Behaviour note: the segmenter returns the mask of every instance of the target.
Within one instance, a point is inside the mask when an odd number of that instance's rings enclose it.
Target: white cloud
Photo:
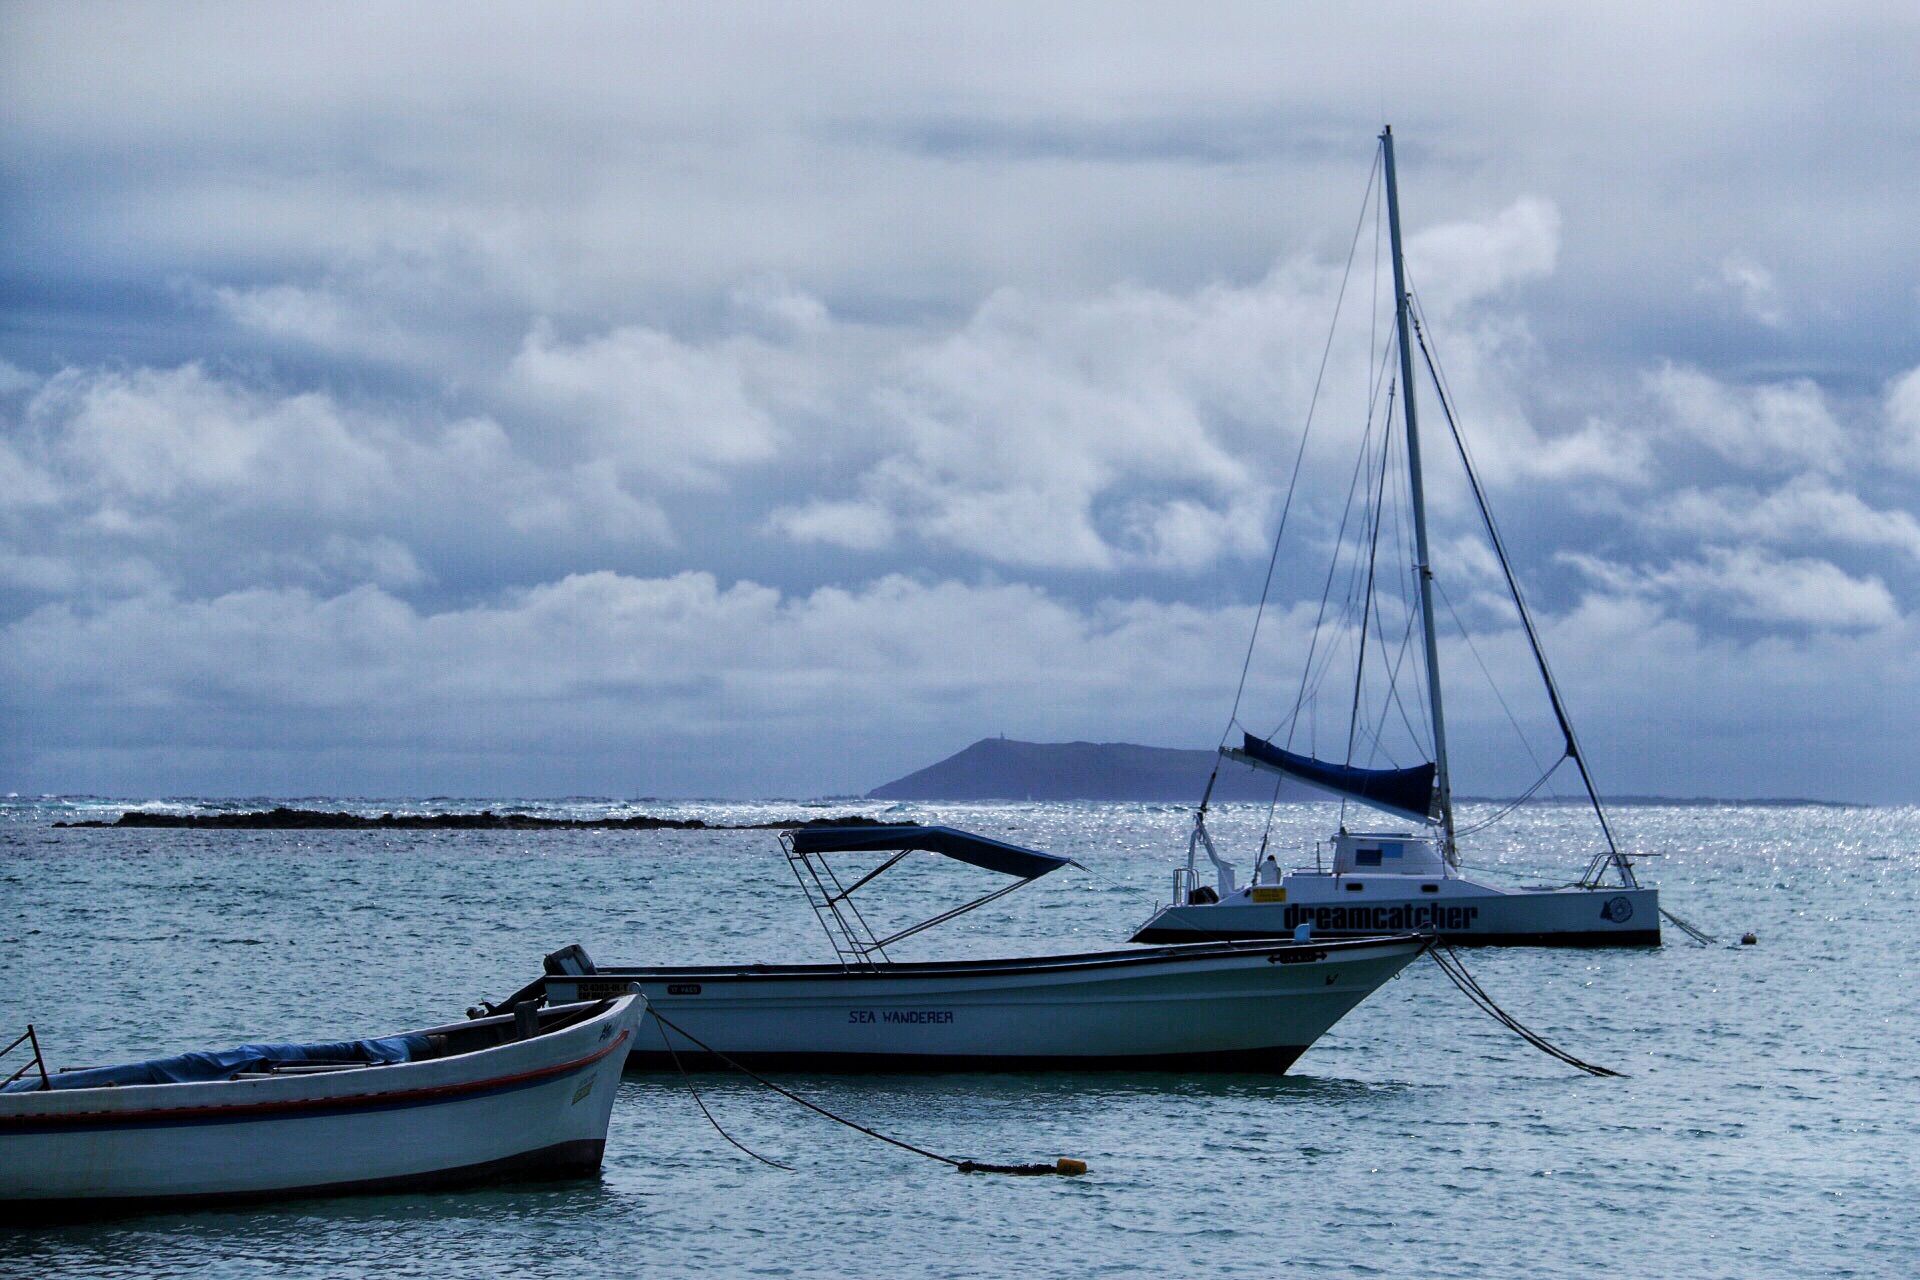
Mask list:
[[[366,511],[376,499],[393,493],[391,473],[379,449],[350,427],[326,395],[311,393],[274,398],[210,376],[198,363],[169,370],[95,371],[68,369],[48,381],[27,406],[29,428],[57,441],[47,460],[95,489],[136,501],[164,502],[185,496],[304,507],[335,515]]]
[[[859,501],[836,502],[816,501],[801,506],[776,509],[769,517],[768,526],[772,531],[801,543],[823,543],[854,550],[877,550],[887,545],[895,535],[895,521],[883,506]]]
[[[1888,452],[1894,464],[1920,475],[1920,367],[1916,367],[1890,382],[1885,394],[1884,409],[1890,434]]]
[[[327,569],[351,582],[367,582],[389,589],[405,589],[421,585],[430,579],[409,548],[389,537],[351,538],[333,534],[324,539],[319,550],[319,562]]]
[[[1433,227],[1410,236],[1406,249],[1411,283],[1431,319],[1445,320],[1462,308],[1525,280],[1553,273],[1560,244],[1560,214],[1554,203],[1536,198],[1521,198],[1489,220],[1456,222]]]
[[[848,726],[884,718],[895,733],[919,732],[958,713],[1030,725],[1052,716],[1093,722],[1119,698],[1139,696],[1139,724],[1202,692],[1209,717],[1245,611],[1217,615],[1143,601],[1113,602],[1082,614],[1028,586],[925,585],[890,576],[854,592],[830,587],[792,598],[749,582],[723,588],[707,573],[644,580],[604,572],[576,575],[465,609],[425,613],[372,586],[327,597],[296,589],[242,591],[195,602],[153,592],[86,611],[58,603],[9,625],[0,644],[0,668],[17,687],[45,700],[80,699],[103,713],[155,710],[187,718],[241,713],[258,742],[310,731],[318,737],[404,741],[429,732],[450,749],[491,745],[517,751],[562,733],[599,746],[683,735],[709,749],[742,732],[776,733],[787,744],[820,730],[822,715]],[[287,727],[314,711],[346,715],[316,731]]]
[[[562,343],[544,323],[528,334],[507,371],[508,391],[584,434],[595,455],[616,461],[623,472],[650,478],[655,485],[712,487],[718,483],[718,468],[768,460],[776,450],[775,424],[748,392],[736,354],[723,350],[694,348],[656,330],[628,325],[578,343]]]
[[[356,322],[339,298],[327,292],[286,284],[244,289],[222,286],[212,290],[214,298],[238,323],[276,335],[286,336],[332,349],[349,350],[359,346]]]
[[[1719,610],[1750,620],[1838,630],[1885,627],[1901,622],[1901,612],[1884,583],[1876,577],[1856,578],[1829,562],[1811,557],[1779,558],[1757,548],[1706,547],[1700,559],[1675,561],[1659,569],[1632,568],[1580,553],[1565,553],[1562,558],[1609,591],[1660,598],[1688,613],[1709,615]]]
[[[880,373],[874,397],[887,430],[871,446],[881,454],[855,486],[858,495],[783,510],[773,525],[796,538],[872,548],[897,529],[1001,564],[1038,568],[1192,571],[1231,555],[1254,556],[1265,546],[1277,494],[1291,470],[1341,283],[1341,263],[1301,258],[1285,261],[1249,284],[1213,283],[1186,295],[1129,285],[1067,299],[1014,289],[997,290],[954,332],[910,347]],[[1525,346],[1524,336],[1492,323],[1459,334],[1450,367],[1462,394],[1493,403],[1478,434],[1498,476],[1641,478],[1646,452],[1596,422],[1562,438],[1539,438],[1511,396],[1509,346]],[[1544,201],[1522,201],[1484,223],[1453,223],[1427,232],[1418,243],[1452,313],[1552,266],[1558,219]],[[1366,336],[1348,331],[1337,344],[1317,409],[1321,443],[1315,456],[1351,455],[1372,385]],[[1346,299],[1348,321],[1367,317],[1364,285]]]
[[[49,506],[58,502],[61,494],[60,485],[46,469],[28,461],[7,441],[0,439],[0,510]]]
[[[0,396],[10,396],[36,387],[39,383],[40,379],[4,359],[0,359]]]
[[[663,508],[647,494],[633,492],[612,460],[529,457],[500,423],[484,416],[422,422],[348,405],[323,392],[278,393],[190,364],[171,369],[63,369],[25,403],[11,441],[0,439],[0,511],[16,514],[6,548],[8,581],[41,592],[147,589],[157,582],[211,581],[222,585],[362,581],[402,590],[435,581],[417,548],[419,539],[471,538],[476,530],[589,546],[672,543],[674,534]]]
[[[1027,585],[882,580],[788,595],[747,581],[725,586],[703,572],[648,579],[603,572],[568,577],[464,607],[424,610],[370,585],[330,595],[300,589],[246,590],[194,601],[156,590],[92,607],[53,603],[0,629],[0,683],[18,715],[59,707],[66,730],[17,759],[23,776],[95,750],[102,761],[165,742],[154,777],[214,746],[309,775],[339,752],[389,761],[403,790],[458,784],[488,790],[534,766],[550,788],[731,795],[862,789],[925,763],[979,733],[1203,744],[1218,734],[1252,614],[1247,606],[1197,607],[1134,597],[1076,606]],[[1629,575],[1626,592],[1589,596],[1566,616],[1541,615],[1547,642],[1605,780],[1622,789],[1658,790],[1713,763],[1705,789],[1745,795],[1793,788],[1781,764],[1801,750],[1836,753],[1836,773],[1820,789],[1843,795],[1897,788],[1862,725],[1887,713],[1884,694],[1848,674],[1869,668],[1914,694],[1916,636],[1903,622],[1737,639],[1706,633],[1662,609],[1660,598],[1706,588],[1718,595],[1748,595],[1755,575],[1834,602],[1831,577],[1814,569],[1725,560],[1679,567],[1657,583]],[[1314,611],[1306,607],[1270,614],[1244,717],[1264,730],[1290,706]],[[1461,669],[1454,679],[1457,757],[1481,788],[1531,779],[1489,775],[1489,753],[1508,732],[1503,711]],[[1510,621],[1474,641],[1518,711],[1548,722],[1521,697],[1529,668]],[[1758,762],[1747,741],[1765,731],[1777,749]],[[1343,740],[1346,699],[1334,698]],[[112,781],[97,765],[87,780]]]
[[[1824,392],[1809,378],[1747,387],[1730,386],[1701,371],[1668,362],[1644,379],[1661,415],[1655,429],[1666,436],[1692,441],[1745,468],[1768,471],[1811,467],[1829,473],[1841,471],[1848,455],[1843,431],[1828,409]]]
[[[1784,326],[1787,318],[1783,298],[1774,274],[1762,265],[1740,256],[1730,256],[1721,263],[1719,284],[1732,293],[1746,314],[1762,325],[1776,329]]]
[[[1653,515],[1661,522],[1676,529],[1713,537],[1733,537],[1752,542],[1791,545],[1808,538],[1862,547],[1883,547],[1900,551],[1920,562],[1920,521],[1904,510],[1876,510],[1852,492],[1837,488],[1820,476],[1802,475],[1765,494],[1739,488],[1724,488],[1708,491],[1688,487],[1663,500]]]

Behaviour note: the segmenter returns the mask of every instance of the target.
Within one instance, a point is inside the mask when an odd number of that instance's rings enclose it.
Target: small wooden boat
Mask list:
[[[639,986],[649,1002],[628,1061],[638,1067],[669,1067],[674,1060],[712,1065],[714,1052],[748,1065],[858,1071],[1056,1069],[1145,1069],[1283,1072],[1340,1018],[1422,952],[1428,940],[1409,935],[1334,942],[1223,943],[1011,959],[900,963],[886,958],[886,946],[1059,868],[1071,860],[946,828],[903,826],[799,829],[781,836],[795,873],[839,954],[839,964],[664,967],[596,966],[578,946],[548,956],[547,975],[515,996],[518,1000],[543,990],[553,1000],[578,1000]],[[867,930],[851,895],[917,849],[1015,876],[1018,882],[880,940]],[[828,852],[892,853],[878,870],[843,876],[824,862]]]
[[[616,1085],[645,1001],[624,989],[614,998],[538,1009],[528,1003],[508,1014],[376,1039],[317,1045],[253,1045],[124,1065],[48,1074],[40,1061],[0,1091],[0,1218],[22,1218],[298,1196],[410,1191],[512,1179],[592,1177],[600,1167]]]

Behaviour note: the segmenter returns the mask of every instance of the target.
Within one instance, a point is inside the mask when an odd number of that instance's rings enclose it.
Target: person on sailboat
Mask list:
[[[1270,853],[1258,867],[1255,878],[1255,883],[1262,885],[1278,885],[1282,883],[1282,873],[1277,863],[1275,856]]]

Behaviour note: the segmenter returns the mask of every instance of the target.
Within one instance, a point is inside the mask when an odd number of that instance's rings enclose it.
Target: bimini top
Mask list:
[[[880,826],[798,828],[789,832],[795,854],[924,850],[975,866],[1028,880],[1069,865],[1086,869],[1070,858],[1032,850],[947,827],[901,824]]]

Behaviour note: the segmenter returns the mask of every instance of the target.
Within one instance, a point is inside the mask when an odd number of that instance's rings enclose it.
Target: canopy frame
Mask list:
[[[781,832],[779,839],[794,875],[843,967],[873,969],[877,959],[891,963],[885,947],[979,908],[1065,865],[1086,869],[1072,859],[1031,850],[943,826],[900,824],[876,827],[802,828]],[[852,895],[899,864],[914,851],[930,852],[1014,877],[1012,881],[974,899],[880,938],[864,919]],[[825,856],[830,852],[892,852],[892,856],[846,885]]]

